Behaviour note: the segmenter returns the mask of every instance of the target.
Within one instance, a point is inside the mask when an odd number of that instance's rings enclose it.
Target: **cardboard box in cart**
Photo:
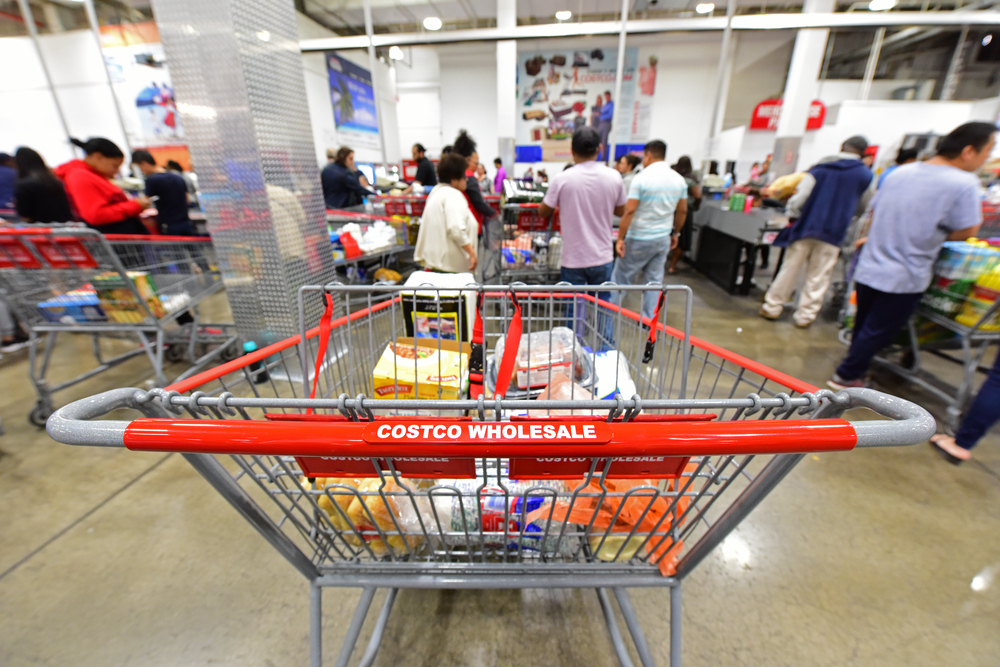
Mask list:
[[[455,400],[463,396],[468,387],[469,357],[471,350],[470,344],[455,341],[427,339],[398,338],[395,343],[387,346],[373,371],[373,383],[374,397],[381,399],[402,399]]]
[[[94,276],[92,280],[97,296],[109,320],[119,323],[143,323],[148,316],[134,293],[119,273],[109,272]],[[157,289],[152,276],[146,272],[128,271],[127,275],[154,318],[163,318],[166,313],[156,293]]]

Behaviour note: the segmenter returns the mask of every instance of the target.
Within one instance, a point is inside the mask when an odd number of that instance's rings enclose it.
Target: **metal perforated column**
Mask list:
[[[324,206],[307,103],[292,0],[153,0],[152,4],[176,90],[179,111],[198,178],[211,236],[216,246],[233,314],[239,331],[246,339],[267,343],[298,333],[296,292],[299,285],[330,282],[334,275],[331,248],[326,230]],[[316,322],[321,312],[309,309],[306,320]]]

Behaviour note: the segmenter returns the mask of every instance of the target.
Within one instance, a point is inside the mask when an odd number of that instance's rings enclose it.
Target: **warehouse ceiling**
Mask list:
[[[497,0],[371,0],[374,29],[376,33],[408,33],[425,31],[423,20],[430,17],[441,18],[443,30],[451,30],[495,27]],[[620,0],[517,0],[518,25],[558,23],[555,12],[565,10],[573,13],[569,21],[618,21],[621,5]],[[364,34],[363,0],[295,0],[297,9],[328,28],[342,35]],[[695,7],[706,0],[630,0],[630,20],[696,16]],[[802,0],[736,0],[738,14],[796,13],[801,12]],[[970,9],[976,6],[966,0],[902,0],[893,11],[922,11]],[[867,11],[867,2],[852,0],[838,0],[837,11]],[[725,0],[718,0],[715,15],[725,14]]]

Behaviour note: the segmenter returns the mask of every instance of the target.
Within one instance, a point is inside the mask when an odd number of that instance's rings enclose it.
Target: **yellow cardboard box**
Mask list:
[[[374,399],[441,399],[452,400],[461,398],[468,380],[469,362],[468,343],[460,345],[455,341],[440,341],[441,347],[439,352],[437,339],[417,340],[410,338],[402,338],[388,345],[375,367],[373,373]]]

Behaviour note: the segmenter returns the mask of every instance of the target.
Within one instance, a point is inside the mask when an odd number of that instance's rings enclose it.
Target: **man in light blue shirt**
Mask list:
[[[973,122],[961,125],[939,141],[936,156],[930,160],[901,166],[887,179],[872,201],[872,222],[854,276],[857,286],[857,309],[850,350],[827,384],[834,389],[866,386],[865,375],[875,354],[890,343],[912,314],[933,277],[933,266],[944,242],[964,240],[976,234],[983,219],[979,180],[975,175],[992,151],[996,127],[991,123]]]
[[[687,211],[687,181],[666,163],[666,143],[655,139],[644,146],[643,170],[632,179],[624,212],[620,224],[616,249],[619,256],[611,280],[620,285],[634,285],[641,272],[645,283],[662,283],[668,253],[677,245],[679,233],[685,222]],[[646,318],[653,317],[658,298],[656,292],[645,292],[643,296],[642,315]],[[621,292],[616,292],[617,300],[620,304]]]

